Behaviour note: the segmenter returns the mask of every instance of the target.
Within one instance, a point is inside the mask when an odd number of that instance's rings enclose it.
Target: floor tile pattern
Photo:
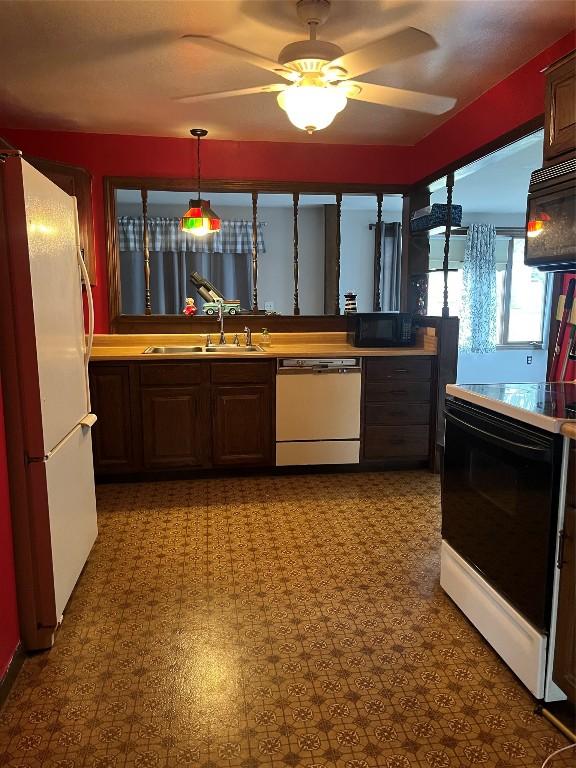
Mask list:
[[[15,768],[168,768],[178,766],[197,768],[373,768],[538,767],[549,752],[568,743],[548,722],[533,714],[534,701],[439,588],[439,478],[423,471],[384,473],[232,478],[101,486],[98,490],[100,536],[72,600],[52,651],[28,659],[0,716],[0,765]],[[558,758],[552,766],[574,765],[569,756]]]

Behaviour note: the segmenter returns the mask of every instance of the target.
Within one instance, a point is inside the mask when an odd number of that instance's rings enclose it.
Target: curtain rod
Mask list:
[[[230,223],[239,223],[246,224],[252,226],[252,220],[234,219],[223,219],[221,220]],[[174,221],[179,221],[179,217],[151,216],[147,216],[147,221],[152,221],[156,219],[166,219]],[[143,219],[143,216],[119,215],[118,214],[117,218],[134,219]],[[267,226],[267,222],[259,219],[258,224],[263,226]]]
[[[519,227],[495,227],[497,235],[514,237],[517,236],[525,236],[526,232],[525,228]],[[458,236],[467,235],[469,226],[453,227],[451,231],[451,236]],[[443,236],[443,233],[438,233],[438,236]]]
[[[400,221],[388,222],[382,221],[382,226],[384,226],[387,224],[401,224],[401,222]],[[369,230],[375,229],[377,227],[377,223],[370,223],[368,226]]]

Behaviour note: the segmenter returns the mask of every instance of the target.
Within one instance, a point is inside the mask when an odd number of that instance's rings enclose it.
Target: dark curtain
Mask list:
[[[401,222],[383,223],[382,228],[381,255],[380,296],[381,311],[398,311],[400,307],[401,250]],[[376,287],[375,285],[374,301],[376,307]]]

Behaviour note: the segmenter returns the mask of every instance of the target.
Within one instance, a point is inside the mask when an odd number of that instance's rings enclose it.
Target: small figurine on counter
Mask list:
[[[345,303],[344,314],[352,314],[357,312],[357,294],[353,292],[346,292],[345,295]]]
[[[193,298],[186,297],[186,304],[183,313],[188,316],[192,316],[196,314],[198,309]]]

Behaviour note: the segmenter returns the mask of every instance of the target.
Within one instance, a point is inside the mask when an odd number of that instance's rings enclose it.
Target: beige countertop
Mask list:
[[[261,352],[245,353],[239,351],[238,357],[252,359],[287,357],[325,357],[356,356],[360,357],[436,355],[436,338],[433,333],[425,332],[420,333],[416,346],[396,348],[358,348],[347,343],[345,333],[323,333],[271,333],[272,345]],[[206,341],[206,334],[116,334],[112,335],[95,335],[91,360],[109,361],[128,360],[228,359],[237,357],[232,353],[203,352],[183,354],[143,354],[144,350],[151,346],[203,346]],[[260,344],[261,334],[255,332],[252,337],[253,344]],[[234,334],[228,334],[230,342]],[[435,329],[421,329],[428,332]]]
[[[561,433],[565,436],[570,438],[576,441],[576,423],[572,422],[568,422],[563,424],[561,428]]]

